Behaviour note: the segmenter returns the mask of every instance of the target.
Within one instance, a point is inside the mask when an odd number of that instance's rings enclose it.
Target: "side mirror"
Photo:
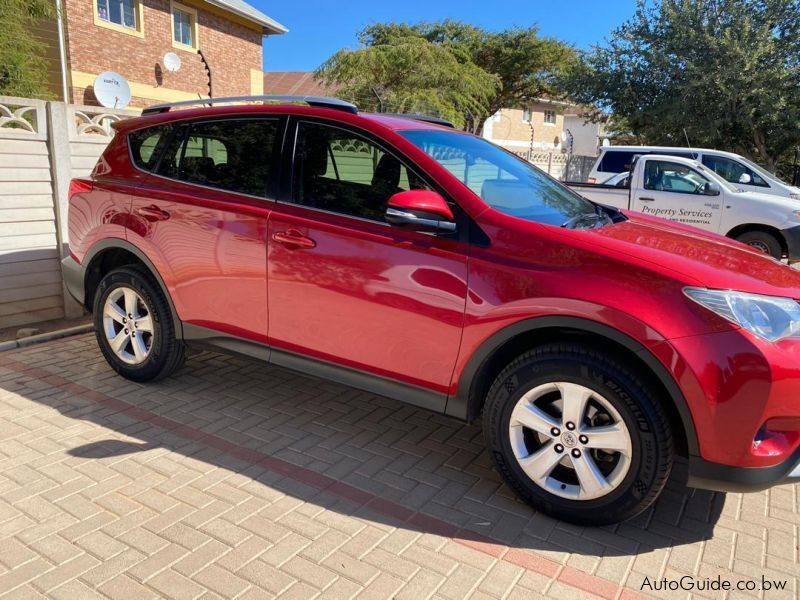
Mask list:
[[[393,226],[409,228],[415,231],[452,233],[456,231],[453,213],[442,196],[435,192],[427,190],[411,190],[394,194],[389,200],[385,215],[385,220]]]
[[[718,183],[709,181],[704,186],[703,190],[703,194],[709,196],[717,196],[721,194],[721,190]]]
[[[742,173],[738,180],[739,183],[744,184],[750,184],[752,181],[750,174],[746,173]]]

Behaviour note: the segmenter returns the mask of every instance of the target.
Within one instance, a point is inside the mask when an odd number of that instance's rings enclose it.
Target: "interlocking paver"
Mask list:
[[[789,580],[788,590],[767,596],[792,598],[797,594],[800,486],[784,486],[753,495],[722,494],[688,490],[680,484],[681,462],[658,503],[644,515],[622,525],[595,529],[576,527],[551,519],[518,502],[493,472],[477,425],[465,425],[406,405],[238,357],[206,353],[191,356],[185,368],[169,380],[145,386],[122,380],[103,363],[91,334],[0,354],[0,592],[13,597],[98,598],[311,598],[438,598],[637,597],[643,577],[720,576],[731,580],[767,577]]]

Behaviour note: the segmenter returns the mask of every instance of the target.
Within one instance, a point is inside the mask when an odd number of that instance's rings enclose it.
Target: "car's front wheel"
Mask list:
[[[498,470],[520,497],[538,509],[558,518],[585,525],[599,525],[618,522],[633,517],[649,506],[661,492],[671,470],[673,448],[669,423],[651,386],[634,371],[600,349],[573,344],[552,344],[537,348],[519,357],[497,377],[489,392],[484,412],[484,433]]]
[[[144,270],[131,266],[113,270],[102,279],[97,289],[94,302],[94,317],[95,333],[102,353],[112,368],[126,378],[140,382],[158,379],[168,376],[183,364],[185,357],[184,346],[176,337],[175,328],[166,298],[160,288]]]

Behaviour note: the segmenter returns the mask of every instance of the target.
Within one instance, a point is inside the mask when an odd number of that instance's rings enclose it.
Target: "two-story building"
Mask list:
[[[263,94],[263,58],[262,43],[264,36],[287,33],[285,27],[242,0],[59,0],[61,10],[57,23],[43,25],[41,33],[47,40],[50,48],[62,48],[59,52],[49,52],[51,86],[56,97],[78,104],[98,104],[92,90],[97,75],[106,71],[116,72],[126,79],[130,87],[133,107],[156,103],[208,97],[209,69],[215,97]],[[174,71],[175,63],[164,59],[169,52],[180,57],[180,68]]]
[[[524,108],[503,108],[486,120],[483,129],[483,137],[513,151],[552,151],[562,148],[561,134],[564,130],[564,109],[570,106],[568,103],[546,99],[539,99],[529,102]]]

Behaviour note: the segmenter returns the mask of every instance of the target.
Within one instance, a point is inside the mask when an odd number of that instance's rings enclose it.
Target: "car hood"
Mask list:
[[[759,294],[785,296],[800,299],[800,272],[792,268],[731,239],[694,228],[658,218],[632,213],[625,213],[629,220],[585,232],[595,236],[595,243],[682,274],[709,288],[722,289],[732,289]]]

